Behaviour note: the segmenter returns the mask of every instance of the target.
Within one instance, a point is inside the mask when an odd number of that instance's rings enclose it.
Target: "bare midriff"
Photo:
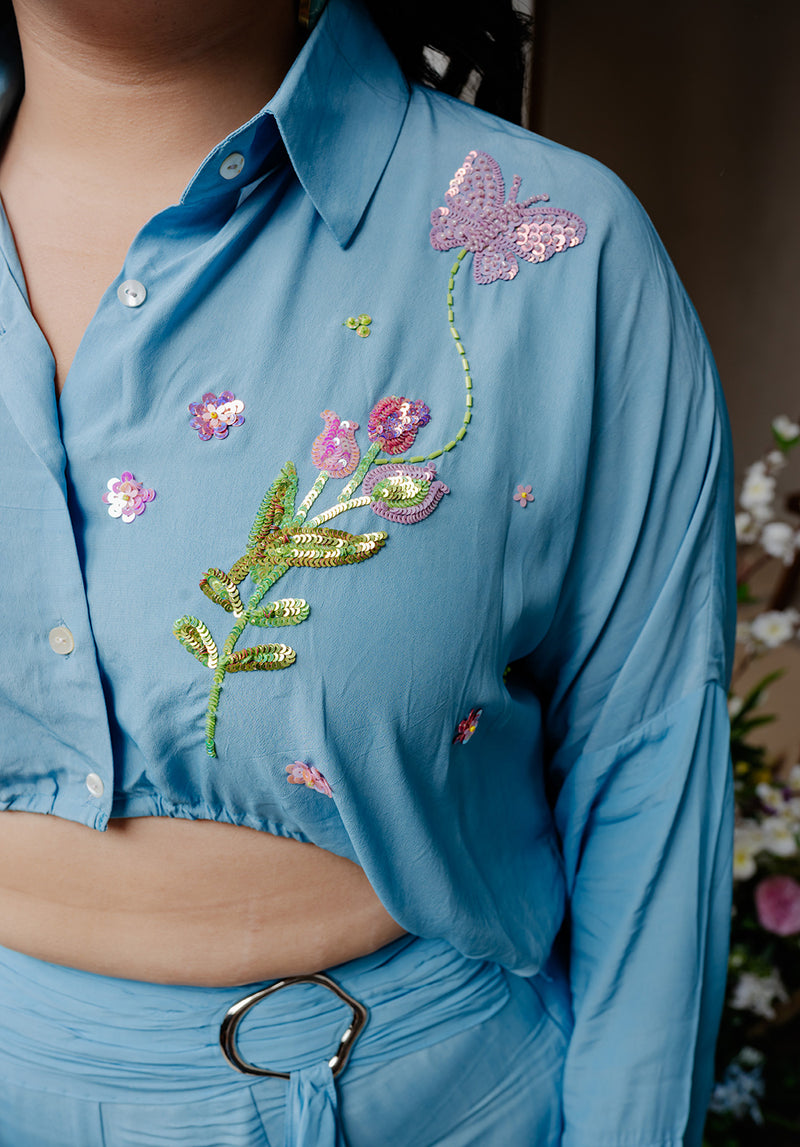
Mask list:
[[[0,811],[0,945],[47,961],[106,975],[154,982],[208,986],[238,985],[321,970],[374,951],[405,933],[385,910],[358,864],[310,844],[230,824],[156,817],[112,820],[104,833],[51,815]]]

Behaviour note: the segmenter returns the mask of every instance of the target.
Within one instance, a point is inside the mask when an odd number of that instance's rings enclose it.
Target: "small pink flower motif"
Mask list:
[[[755,891],[755,899],[758,918],[761,925],[768,931],[781,936],[789,936],[800,932],[800,884],[793,877],[777,875],[766,878],[759,883]]]
[[[329,797],[333,796],[332,790],[322,774],[315,766],[308,765],[303,762],[298,761],[286,766],[287,780],[289,784],[302,784]]]
[[[355,432],[360,424],[351,420],[340,420],[332,410],[325,410],[320,415],[325,421],[325,428],[315,439],[312,445],[312,460],[315,466],[330,478],[343,478],[351,474],[357,467],[360,457],[360,450],[355,438]]]
[[[372,443],[378,442],[384,451],[391,455],[399,454],[410,448],[414,441],[418,430],[430,421],[430,408],[424,403],[393,395],[381,399],[373,408],[368,421],[368,437]]]
[[[213,437],[227,438],[229,427],[243,425],[244,419],[241,413],[244,409],[243,401],[237,400],[232,392],[224,391],[218,396],[210,392],[203,395],[201,403],[191,403],[188,408],[193,417],[191,423],[192,428],[197,430],[199,438],[205,442]]]
[[[467,717],[458,723],[456,732],[452,742],[454,744],[459,743],[464,744],[470,739],[477,729],[478,723],[482,713],[482,709],[478,708],[474,708],[470,712]]]
[[[529,485],[525,486],[520,483],[517,488],[517,491],[514,495],[514,500],[518,501],[523,508],[526,506],[528,501],[533,501],[534,497],[531,492],[531,486]]]
[[[121,517],[123,522],[129,523],[144,512],[147,503],[155,499],[155,490],[146,488],[135,480],[133,474],[129,472],[123,472],[119,478],[113,477],[107,481],[108,492],[102,495],[102,499],[108,506],[108,514],[115,518]]]

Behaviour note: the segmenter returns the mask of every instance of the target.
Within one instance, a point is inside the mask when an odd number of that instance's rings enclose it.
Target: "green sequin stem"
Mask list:
[[[215,731],[217,712],[220,699],[221,689],[225,674],[225,660],[232,653],[239,638],[248,624],[248,611],[255,608],[269,590],[289,568],[288,564],[282,563],[274,568],[268,578],[259,583],[249,600],[247,612],[237,620],[224,644],[222,658],[215,671],[206,714],[206,737],[205,741],[207,754],[212,757],[216,757],[215,738]]]
[[[348,500],[360,484],[376,457],[381,448],[380,443],[374,442],[370,447],[362,459],[352,477],[339,496],[337,501],[341,503]]]
[[[463,248],[459,253],[451,269],[448,282],[447,305],[448,325],[459,355],[464,375],[466,394],[465,412],[462,425],[452,439],[428,455],[411,456],[406,458],[388,457],[377,459],[375,465],[385,465],[389,463],[401,463],[416,464],[435,459],[455,448],[465,435],[472,416],[472,381],[470,364],[458,330],[455,325],[454,302],[453,294],[455,281],[463,260],[468,253],[467,248]]]
[[[325,473],[321,473],[317,478],[312,487],[300,505],[294,519],[293,524],[298,525],[304,522],[308,512],[324,488],[328,480],[329,475]]]
[[[357,507],[371,504],[373,500],[372,496],[365,495],[360,497],[351,499],[343,503],[336,505],[324,512],[316,516],[308,522],[308,526],[318,526],[328,521],[339,514],[346,511]]]

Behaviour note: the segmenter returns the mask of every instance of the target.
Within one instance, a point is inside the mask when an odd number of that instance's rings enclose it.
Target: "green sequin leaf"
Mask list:
[[[212,567],[203,576],[199,584],[201,590],[207,597],[227,611],[233,613],[237,616],[241,616],[244,611],[240,596],[235,581],[221,570]]]
[[[230,654],[224,663],[225,671],[229,673],[241,671],[264,670],[275,670],[284,668],[293,664],[296,659],[296,652],[290,647],[281,643],[273,643],[246,648]]]
[[[251,610],[248,614],[248,620],[250,624],[263,627],[276,627],[300,624],[308,618],[310,610],[308,603],[304,599],[286,598],[266,603],[263,607]]]
[[[387,536],[386,532],[376,532],[360,535],[356,535],[322,526],[306,528],[299,526],[275,534],[264,544],[258,547],[254,568],[257,579],[262,580],[277,565],[309,567],[340,566],[364,561],[379,551],[385,543]]]
[[[297,469],[290,460],[283,468],[279,476],[265,495],[255,519],[248,538],[248,549],[252,549],[274,529],[289,525],[294,517],[294,508],[298,485]]]
[[[202,663],[209,668],[216,668],[219,657],[216,645],[207,627],[198,619],[192,616],[186,615],[176,621],[173,626],[173,633],[180,643]]]

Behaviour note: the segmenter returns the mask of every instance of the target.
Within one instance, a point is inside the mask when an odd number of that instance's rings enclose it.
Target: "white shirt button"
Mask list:
[[[117,294],[120,301],[125,305],[129,307],[139,307],[145,300],[147,292],[143,284],[135,279],[129,279],[122,282],[117,290]]]
[[[220,167],[220,174],[222,178],[229,180],[235,179],[242,171],[245,165],[245,158],[240,152],[233,152],[224,159]]]
[[[58,654],[65,655],[71,653],[74,648],[74,639],[70,630],[65,626],[56,626],[48,633],[48,638],[51,649]]]
[[[102,796],[104,792],[104,784],[100,776],[93,772],[88,774],[85,780],[86,786],[91,795],[98,798]]]

